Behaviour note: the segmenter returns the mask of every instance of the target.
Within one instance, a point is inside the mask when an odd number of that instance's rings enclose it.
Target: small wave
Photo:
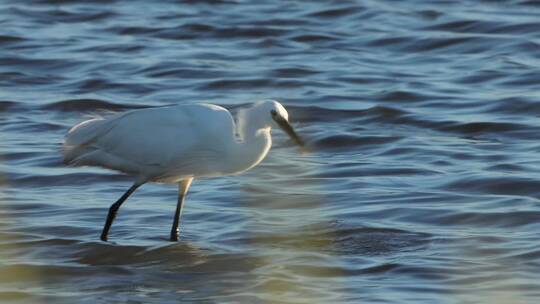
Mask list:
[[[486,170],[490,171],[503,172],[517,172],[521,171],[525,172],[526,171],[526,167],[520,165],[514,164],[494,164],[496,165],[492,165],[486,168]]]
[[[406,250],[416,250],[422,248],[430,242],[431,235],[426,233],[420,233],[397,229],[385,228],[363,227],[359,228],[339,229],[335,231],[336,237],[334,242],[335,250],[343,254],[352,255],[387,255],[396,252],[402,252]]]
[[[327,35],[319,34],[302,34],[304,35],[300,35],[292,37],[291,40],[298,42],[308,43],[313,42],[317,43],[318,42],[326,42],[333,41],[337,40],[337,38],[333,36],[326,34]]]
[[[459,48],[455,47],[461,52],[466,52],[466,46],[473,44],[470,42],[475,41],[473,45],[482,44],[483,42],[479,40],[488,40],[488,38],[470,37],[461,37],[457,38],[453,37],[449,38],[431,37],[426,37],[428,38],[415,39],[415,41],[404,46],[399,49],[405,52],[426,52],[439,50],[446,49],[457,46],[463,46]]]
[[[191,39],[199,39],[203,36],[211,38],[222,39],[226,39],[255,38],[259,39],[267,37],[278,37],[286,33],[286,30],[272,27],[241,27],[237,26],[233,27],[217,27],[209,25],[195,24],[187,24],[176,27],[168,28],[162,28],[156,31],[155,36],[160,38],[180,40]]]
[[[271,87],[278,88],[294,88],[312,85],[313,86],[322,85],[322,84],[310,81],[311,82],[306,82],[298,80],[273,80],[260,78],[256,79],[223,79],[209,82],[200,86],[200,90],[233,90],[246,89],[267,88]]]
[[[0,45],[5,45],[18,42],[24,41],[27,39],[18,36],[2,35],[0,35]]]
[[[373,47],[388,46],[400,45],[404,45],[409,43],[413,37],[406,36],[401,36],[395,37],[397,36],[393,36],[391,37],[386,37],[372,40],[368,42],[368,45]]]
[[[108,28],[104,29],[105,32],[110,32],[115,33],[121,35],[138,35],[149,34],[157,32],[163,28],[156,28],[145,26],[113,26]]]
[[[538,1],[534,0],[528,0],[524,1],[520,1],[515,4],[526,6],[537,7],[539,7],[540,5],[540,3]]]
[[[540,116],[540,104],[536,99],[520,96],[516,96],[514,97],[507,97],[498,99],[493,101],[492,105],[488,109],[490,113],[499,114],[506,113],[506,114],[529,115],[533,115]]]
[[[468,135],[473,135],[491,133],[495,133],[514,132],[520,130],[529,129],[530,127],[526,125],[516,123],[502,122],[473,122],[467,123],[454,122],[450,123],[446,123],[438,128],[443,131],[456,132]]]
[[[184,68],[166,68],[165,67],[158,69],[154,69],[146,74],[147,77],[156,78],[166,78],[191,79],[208,79],[214,77],[222,77],[226,76],[225,72],[217,70],[206,69]]]
[[[207,32],[211,32],[216,30],[216,28],[215,27],[208,24],[198,23],[189,23],[182,25],[180,29],[185,31],[192,32],[200,32],[202,33]]]
[[[289,78],[305,77],[311,75],[316,74],[321,72],[309,68],[293,67],[290,68],[279,68],[272,71],[271,75],[272,77]]]
[[[360,12],[365,10],[365,8],[358,6],[353,6],[349,7],[332,9],[328,9],[315,12],[308,14],[307,17],[312,18],[341,18],[350,15],[356,14]]]
[[[229,4],[227,5],[234,4],[239,4],[239,1],[231,0],[185,0],[184,3],[189,4],[196,5],[200,4],[211,5],[220,5]]]
[[[42,154],[39,152],[35,152],[22,151],[18,152],[10,152],[12,153],[6,152],[0,153],[0,159],[5,160],[17,161],[18,160],[24,160],[29,158],[36,157],[40,156]]]
[[[122,92],[130,94],[149,94],[155,90],[153,86],[149,84],[137,83],[126,83],[114,82],[110,80],[103,78],[92,78],[90,79],[86,79],[74,82],[75,83],[70,84],[70,87],[75,87],[71,90],[76,94],[84,94],[93,93],[101,91]]]
[[[521,34],[538,33],[540,30],[540,23],[538,22],[505,23],[501,23],[501,21],[471,20],[461,20],[438,24],[426,27],[424,30],[446,31],[450,32],[463,33],[495,34],[499,35],[504,34]]]
[[[380,106],[375,106],[362,111],[360,112],[368,116],[373,116],[377,118],[391,119],[395,119],[404,116],[409,113],[404,110],[390,107]]]
[[[118,53],[124,53],[122,54],[129,53],[139,52],[143,50],[144,50],[145,46],[143,45],[125,44],[110,44],[87,47],[83,47],[77,51],[82,53],[91,52],[97,52],[101,53],[105,52]]]
[[[268,27],[259,27],[255,28],[247,27],[228,27],[224,28],[217,29],[215,33],[216,37],[223,38],[255,38],[272,37],[276,37],[282,35],[288,31],[276,28]]]
[[[383,101],[390,102],[408,102],[423,101],[431,99],[433,99],[433,97],[424,95],[419,93],[406,91],[392,91],[383,94],[379,97],[376,99]]]
[[[69,5],[70,4],[105,4],[110,3],[110,0],[32,0],[33,3],[44,4],[56,5],[63,4]]]
[[[362,227],[347,228],[336,224],[328,226],[316,227],[307,227],[301,230],[303,232],[297,235],[279,235],[274,234],[270,235],[265,235],[259,234],[252,236],[253,239],[245,239],[240,242],[245,243],[268,244],[273,247],[294,248],[308,244],[315,246],[319,252],[327,252],[340,255],[365,256],[390,255],[394,253],[422,248],[430,242],[431,235],[427,233],[422,233],[390,228]]]
[[[431,20],[435,20],[444,15],[442,12],[434,9],[425,9],[423,10],[417,11],[417,14],[423,17]]]
[[[221,80],[213,81],[202,86],[201,89],[209,89],[213,90],[220,89],[245,89],[243,88],[249,89],[266,87],[271,86],[272,81],[267,79],[250,79],[242,80],[238,79],[234,80],[225,80]]]
[[[353,147],[363,146],[370,145],[378,145],[385,144],[398,141],[402,137],[390,136],[376,136],[348,135],[341,134],[337,135],[331,135],[315,140],[313,143],[317,149],[349,149]]]
[[[358,110],[351,110],[331,109],[314,106],[297,106],[291,105],[286,107],[294,114],[294,120],[296,121],[309,123],[318,122],[330,122],[347,120],[351,121],[364,120],[362,121],[369,120],[377,121],[381,119],[386,120],[392,120],[400,118],[408,114],[406,111],[392,107],[382,106],[374,106],[366,109]],[[323,100],[331,100],[331,97],[324,97]]]
[[[403,176],[422,175],[422,176],[438,174],[438,172],[422,169],[406,167],[382,168],[366,168],[350,167],[353,165],[349,165],[349,167],[345,168],[336,168],[330,169],[322,173],[314,174],[313,175],[319,178],[341,178],[341,179],[357,177],[364,177],[368,176],[372,177],[379,176],[387,176],[392,177]]]
[[[18,104],[17,102],[9,101],[0,101],[0,112],[3,112],[8,110],[12,108],[17,106]]]
[[[536,197],[540,197],[540,181],[534,179],[522,177],[470,177],[468,178],[463,178],[459,180],[450,182],[450,183],[444,186],[445,189],[458,190],[462,192],[492,194],[505,195],[515,195]]]
[[[282,18],[276,17],[278,18],[272,18],[272,16],[267,16],[270,18],[259,19],[261,20],[254,20],[244,25],[257,26],[277,26],[281,27],[286,26],[300,26],[309,24],[309,20],[299,18],[289,19]]]
[[[536,261],[540,259],[540,249],[534,248],[533,248],[526,250],[522,250],[521,252],[512,254],[511,258],[515,259],[519,259],[525,261]]]
[[[479,70],[472,72],[472,75],[463,76],[454,81],[457,83],[464,84],[480,84],[497,80],[509,76],[501,71],[493,70]]]
[[[499,85],[509,87],[516,88],[514,87],[536,86],[540,81],[540,77],[537,71],[533,71],[533,72],[524,73],[519,75],[516,75],[511,79],[506,80],[499,83]]]
[[[21,188],[29,187],[33,188],[59,186],[81,186],[91,184],[97,184],[101,182],[123,181],[132,182],[131,178],[121,174],[102,174],[80,173],[73,173],[57,175],[45,175],[23,174],[12,174],[8,173],[8,177],[7,184],[15,184]]]
[[[508,34],[537,34],[540,30],[540,22],[522,22],[524,23],[498,25],[492,29],[492,33],[503,34],[501,33]]]
[[[88,112],[100,110],[120,111],[121,110],[140,108],[145,108],[139,105],[122,103],[122,104],[113,103],[101,100],[93,99],[70,99],[47,104],[44,106],[42,106],[42,109],[47,110],[59,111],[64,112]]]
[[[18,72],[13,72],[1,73],[0,71],[0,83],[4,84],[7,86],[15,84],[18,85],[30,85],[34,86],[41,85],[49,85],[57,81],[62,80],[62,77],[52,77],[32,75],[26,73]]]
[[[374,84],[388,81],[392,80],[390,78],[371,76],[372,75],[368,75],[364,76],[339,76],[332,79],[338,82],[343,82],[356,85],[359,84],[363,85],[370,84]]]
[[[5,66],[16,67],[17,69],[26,68],[33,70],[37,68],[44,69],[57,70],[61,70],[65,68],[72,68],[77,63],[66,59],[38,58],[32,58],[24,56],[9,56],[7,57],[0,57],[0,65]]]
[[[115,12],[109,11],[102,11],[96,12],[92,10],[76,11],[68,10],[60,8],[41,10],[22,9],[18,7],[15,7],[10,9],[12,13],[29,18],[44,24],[49,24],[52,22],[75,23],[79,22],[100,21],[116,16]]]
[[[484,228],[489,227],[506,228],[511,227],[513,228],[537,224],[540,220],[540,212],[530,210],[528,211],[483,212],[466,212],[462,211],[458,212],[442,212],[438,214],[433,214],[431,220],[438,223],[440,225],[476,227],[480,227]]]
[[[429,26],[424,28],[423,30],[444,31],[462,33],[487,33],[491,31],[496,27],[498,23],[494,21],[476,20],[461,20],[455,21],[447,22]]]
[[[367,267],[352,271],[356,274],[381,274],[390,273],[395,270],[400,268],[404,265],[397,263],[383,263],[381,264]]]

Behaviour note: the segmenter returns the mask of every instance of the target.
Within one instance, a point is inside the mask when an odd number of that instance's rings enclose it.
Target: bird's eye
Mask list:
[[[277,117],[277,112],[275,110],[271,110],[271,115],[275,117],[276,115]]]

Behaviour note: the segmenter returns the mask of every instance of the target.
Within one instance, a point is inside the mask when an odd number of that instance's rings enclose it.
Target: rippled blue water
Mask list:
[[[540,82],[540,7],[537,1],[276,1],[99,1],[36,0],[0,2],[0,298],[3,303],[182,303],[537,303],[540,299]],[[131,185],[128,176],[95,168],[65,168],[60,159],[60,143],[69,127],[91,116],[143,107],[182,103],[213,102],[233,109],[268,97],[279,100],[288,108],[291,119],[313,148],[310,154],[300,155],[281,133],[275,132],[275,145],[264,163],[242,176],[194,181],[184,211],[180,243],[166,242],[176,202],[176,186],[146,184],[123,206],[111,232],[111,243],[98,241],[108,207]]]

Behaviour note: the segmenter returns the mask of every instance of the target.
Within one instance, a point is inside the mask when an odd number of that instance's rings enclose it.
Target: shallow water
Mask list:
[[[540,117],[540,7],[536,1],[368,1],[163,1],[159,5],[143,1],[78,1],[44,0],[26,2],[6,1],[0,4],[0,296],[1,303],[185,303],[536,303],[540,298]],[[180,243],[166,242],[176,201],[176,186],[146,184],[123,206],[106,244],[98,240],[108,207],[131,185],[129,177],[97,168],[64,168],[59,153],[60,143],[69,127],[91,116],[137,108],[182,103],[212,102],[235,109],[252,101],[271,98],[283,101],[298,130],[310,143],[312,152],[301,156],[281,132],[275,132],[275,146],[262,164],[242,176],[194,181],[184,210]]]

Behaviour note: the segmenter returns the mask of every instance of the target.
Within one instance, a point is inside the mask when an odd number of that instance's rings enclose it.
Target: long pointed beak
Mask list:
[[[301,147],[304,147],[305,145],[304,141],[300,138],[288,121],[280,115],[278,114],[279,115],[275,115],[272,117],[285,133],[297,144]]]

